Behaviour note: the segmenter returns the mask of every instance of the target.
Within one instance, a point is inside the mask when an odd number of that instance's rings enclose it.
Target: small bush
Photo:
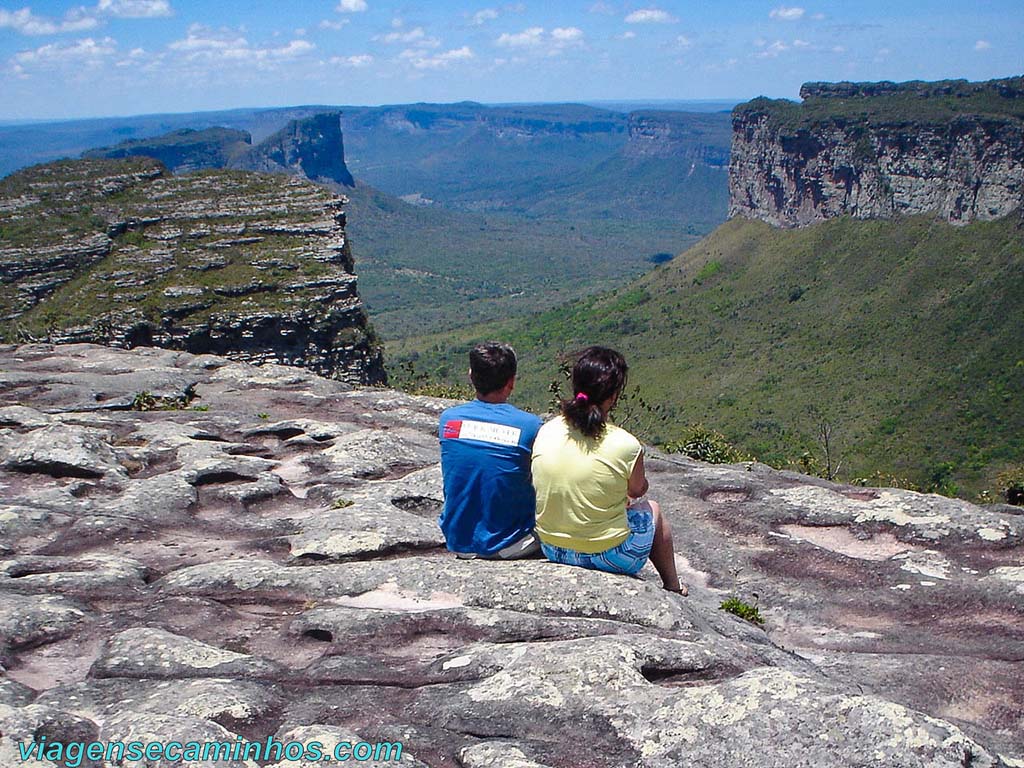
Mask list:
[[[140,392],[135,395],[129,407],[132,411],[184,410],[198,397],[193,386],[189,385],[181,395],[169,397],[165,396],[157,396],[146,390]]]
[[[343,509],[351,506],[355,503],[353,500],[341,497],[335,499],[331,506],[332,509]]]
[[[922,491],[921,486],[907,478],[876,470],[870,474],[853,479],[850,484],[866,487],[883,487],[896,488],[920,492]]]
[[[1005,499],[1008,504],[1019,506],[1024,506],[1024,465],[1020,465],[1010,468],[1000,473],[997,477],[997,484],[999,492]]]
[[[722,602],[720,606],[720,609],[735,615],[758,626],[763,626],[765,622],[756,605],[751,605],[741,600],[737,597],[733,596]]]
[[[710,278],[718,273],[722,270],[723,266],[718,260],[712,260],[703,266],[697,273],[693,279],[693,284],[698,286],[702,285],[704,281]]]
[[[461,400],[471,400],[475,398],[475,394],[469,385],[452,384],[442,379],[417,370],[412,360],[407,360],[400,364],[397,370],[389,371],[389,385],[396,389],[412,395]]]
[[[664,443],[661,447],[668,453],[680,453],[690,458],[714,464],[731,463],[736,463],[746,459],[745,455],[734,446],[721,434],[702,425],[695,425],[690,427],[687,434],[681,439]]]

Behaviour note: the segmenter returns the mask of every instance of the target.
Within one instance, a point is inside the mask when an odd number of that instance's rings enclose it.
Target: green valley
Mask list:
[[[999,220],[956,227],[922,216],[893,220],[858,221],[845,217],[800,230],[780,230],[759,222],[735,218],[683,254],[626,286],[529,317],[438,335],[411,338],[388,344],[389,363],[400,379],[408,367],[434,381],[461,384],[466,348],[474,341],[492,337],[510,340],[522,353],[517,401],[543,413],[551,400],[550,385],[561,380],[558,358],[584,345],[598,343],[622,349],[631,363],[630,402],[623,409],[633,427],[655,444],[677,439],[689,424],[702,423],[721,432],[750,455],[772,464],[797,466],[803,452],[822,459],[816,431],[826,422],[846,479],[895,474],[921,486],[975,492],[989,487],[997,471],[1024,458],[1024,272],[1020,267],[1024,243],[1024,223],[1019,212]]]

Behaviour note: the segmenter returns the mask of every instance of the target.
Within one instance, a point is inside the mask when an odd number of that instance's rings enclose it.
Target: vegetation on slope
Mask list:
[[[159,162],[146,158],[64,161],[26,169],[0,180],[0,275],[12,276],[0,284],[0,340],[45,339],[68,329],[109,325],[129,316],[157,324],[166,317],[185,317],[198,324],[216,313],[247,313],[302,308],[309,300],[309,291],[285,287],[327,277],[348,278],[341,265],[310,256],[322,234],[315,234],[333,197],[327,189],[311,183],[299,184],[284,176],[220,170],[171,177]],[[99,259],[70,264],[66,255],[90,237],[100,242]],[[40,273],[18,278],[18,267],[31,258],[41,259]],[[23,293],[39,284],[42,301],[27,302]]]
[[[474,323],[530,314],[628,281],[649,270],[665,253],[674,253],[699,239],[696,227],[667,219],[655,222],[594,218],[525,220],[519,217],[413,206],[359,183],[354,189],[343,189],[350,201],[346,208],[361,296],[373,318],[375,328],[385,338],[398,338],[432,332],[444,332]]]
[[[623,349],[631,365],[632,427],[657,444],[681,439],[690,424],[705,422],[748,453],[772,464],[801,466],[798,458],[805,453],[823,463],[818,436],[823,424],[830,430],[833,465],[841,459],[843,479],[902,476],[922,487],[965,492],[992,486],[996,472],[1024,459],[1024,229],[1019,215],[957,228],[921,216],[888,222],[842,218],[801,230],[778,230],[757,221],[732,220],[678,258],[617,291],[583,299],[530,318],[389,344],[390,363],[401,379],[403,363],[442,382],[461,383],[468,344],[492,336],[512,341],[522,358],[517,401],[543,413],[549,405],[551,382],[560,382],[559,357],[587,344],[600,343]],[[636,386],[646,405],[638,409]]]
[[[734,115],[766,114],[775,126],[790,131],[811,128],[822,123],[842,121],[907,124],[945,124],[958,116],[967,115],[988,119],[1017,121],[1024,118],[1024,76],[981,82],[958,80],[931,82],[806,84],[801,92],[806,96],[801,103],[780,99],[757,98],[734,108]]]

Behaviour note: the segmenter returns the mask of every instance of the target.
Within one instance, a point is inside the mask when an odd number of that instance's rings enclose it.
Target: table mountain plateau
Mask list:
[[[313,183],[288,175],[267,175],[224,170],[172,176],[158,162],[145,158],[67,161],[23,170],[0,181],[0,305],[6,338],[42,338],[57,342],[92,341],[127,347],[146,345],[222,354],[254,362],[273,362],[303,366],[323,374],[366,384],[384,381],[380,350],[357,293],[351,250],[345,233],[344,199]],[[283,167],[318,160],[316,154],[288,153],[277,141],[265,154]]]
[[[263,366],[163,349],[33,344],[0,348],[0,763],[18,765],[18,743],[83,741],[298,740],[403,742],[402,765],[473,768],[780,767],[856,766],[1018,768],[1024,758],[1024,568],[1024,517],[1015,510],[890,489],[853,487],[750,464],[715,466],[650,452],[651,495],[661,501],[675,531],[678,564],[692,591],[687,599],[664,592],[650,567],[636,579],[535,561],[508,563],[458,560],[446,552],[435,519],[442,503],[436,423],[447,401],[328,380],[296,367]],[[718,609],[730,594],[759,603],[764,630]],[[253,761],[228,761],[232,768],[256,768]]]
[[[776,226],[797,227],[845,214],[858,218],[882,218],[927,213],[956,224],[1001,218],[1021,206],[1024,193],[1024,77],[975,83],[947,81],[932,83],[808,83],[801,90],[802,104],[759,98],[734,109],[729,214],[764,220]]]
[[[185,129],[149,139],[127,141],[112,147],[95,149],[84,153],[84,158],[150,157],[159,161],[174,173],[186,173],[198,170],[223,168],[295,175],[311,180],[352,187],[354,182],[345,162],[340,112],[325,112],[292,121],[254,147],[248,132],[218,127],[199,130]]]

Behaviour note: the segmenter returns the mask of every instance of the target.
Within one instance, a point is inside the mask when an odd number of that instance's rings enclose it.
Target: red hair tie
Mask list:
[[[589,401],[589,397],[585,393],[581,392],[575,396],[575,399],[581,401],[585,403]]]

